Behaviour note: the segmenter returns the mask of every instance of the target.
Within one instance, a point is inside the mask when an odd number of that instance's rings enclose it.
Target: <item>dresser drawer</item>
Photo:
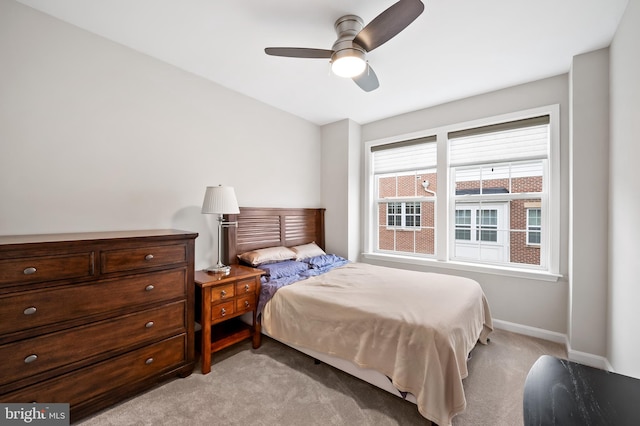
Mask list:
[[[233,298],[235,295],[235,288],[233,284],[228,284],[230,285],[218,286],[211,289],[211,303],[215,303]]]
[[[256,280],[257,279],[253,278],[251,279],[241,280],[236,283],[236,295],[241,295],[249,293],[255,293],[256,289]]]
[[[185,302],[183,301],[156,308],[147,310],[105,321],[98,322],[85,326],[32,338],[9,344],[0,347],[0,357],[3,361],[0,367],[0,380],[4,383],[10,383],[14,381],[92,357],[108,351],[113,351],[133,345],[160,339],[186,331]]]
[[[255,302],[255,294],[239,297],[236,302],[236,312],[239,313],[247,312],[256,309]]]
[[[176,244],[172,245],[148,246],[128,249],[112,250],[101,252],[101,273],[109,273],[156,267],[186,262],[187,258],[187,250],[185,244]]]
[[[175,270],[158,272],[118,279],[107,280],[99,283],[61,287],[48,290],[39,290],[10,296],[0,297],[0,333],[9,333],[55,323],[61,321],[72,320],[110,311],[138,305],[186,297],[187,287],[187,273],[185,268]]]
[[[236,300],[230,300],[230,301],[216,305],[212,306],[211,311],[212,319],[213,323],[221,321],[226,319],[231,316],[235,313],[235,308]]]
[[[46,281],[53,281],[63,279],[89,277],[94,274],[94,252],[86,252],[66,255],[24,258],[0,260],[0,286],[6,285],[25,284]]]
[[[136,382],[168,370],[173,367],[183,364],[186,360],[186,335],[182,334],[120,356],[38,384],[28,388],[5,394],[0,396],[0,400],[4,402],[26,403],[30,402],[57,403],[69,403],[73,406],[109,391],[122,387],[130,387]]]

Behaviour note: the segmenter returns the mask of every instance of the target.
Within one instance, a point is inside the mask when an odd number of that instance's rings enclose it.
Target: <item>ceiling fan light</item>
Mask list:
[[[351,78],[360,75],[366,68],[366,62],[364,58],[364,54],[358,50],[354,49],[339,51],[335,53],[331,64],[332,72],[340,77]]]

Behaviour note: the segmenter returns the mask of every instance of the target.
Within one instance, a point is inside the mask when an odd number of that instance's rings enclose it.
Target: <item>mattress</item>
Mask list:
[[[361,367],[375,370],[387,376],[398,390],[414,394],[419,413],[441,426],[450,425],[453,417],[465,409],[466,405],[462,380],[468,375],[467,356],[478,341],[485,344],[493,327],[489,306],[481,287],[476,281],[462,277],[389,268],[361,263],[350,263],[325,273],[280,288],[266,304],[262,313],[262,327],[270,335],[283,342],[345,359]]]

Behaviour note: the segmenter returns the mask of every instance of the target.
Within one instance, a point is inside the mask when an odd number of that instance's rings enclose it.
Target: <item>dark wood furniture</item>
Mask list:
[[[199,315],[201,327],[201,338],[202,374],[208,374],[211,369],[211,354],[247,338],[252,338],[253,348],[258,348],[261,343],[261,329],[256,317],[258,300],[260,292],[260,277],[264,272],[261,270],[233,264],[228,274],[200,271],[195,272],[195,283],[197,287],[196,297],[199,301]],[[252,324],[249,325],[239,319],[240,316],[252,311]]]
[[[194,369],[194,244],[197,233],[172,230],[149,230],[143,231],[11,236],[0,236],[0,387],[0,402],[70,403],[71,420],[75,421],[151,387],[173,376],[187,377]]]
[[[289,247],[314,242],[323,249],[325,248],[325,239],[324,216],[325,208],[268,208],[240,207],[240,214],[226,216],[229,221],[237,222],[237,226],[225,228],[225,237],[226,255],[224,262],[229,265],[235,264],[239,262],[237,255],[246,252],[257,249],[278,246],[284,246]]]
[[[640,380],[546,355],[537,360],[530,370],[525,382],[523,405],[525,426],[546,426],[550,425],[567,426],[591,426],[610,425],[620,426],[640,424]]]

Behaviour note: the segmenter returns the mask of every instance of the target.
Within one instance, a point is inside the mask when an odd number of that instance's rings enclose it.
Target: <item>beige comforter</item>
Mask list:
[[[388,376],[400,391],[411,392],[416,398],[419,412],[425,417],[441,426],[450,425],[452,417],[465,409],[466,403],[462,381],[467,375],[467,356],[479,339],[484,344],[492,328],[492,321],[487,301],[479,284],[471,279],[447,275],[403,270],[358,263],[352,263],[324,274],[281,288],[267,304],[262,315],[262,325],[267,333],[283,342],[297,345],[348,360],[362,367],[374,369]]]

